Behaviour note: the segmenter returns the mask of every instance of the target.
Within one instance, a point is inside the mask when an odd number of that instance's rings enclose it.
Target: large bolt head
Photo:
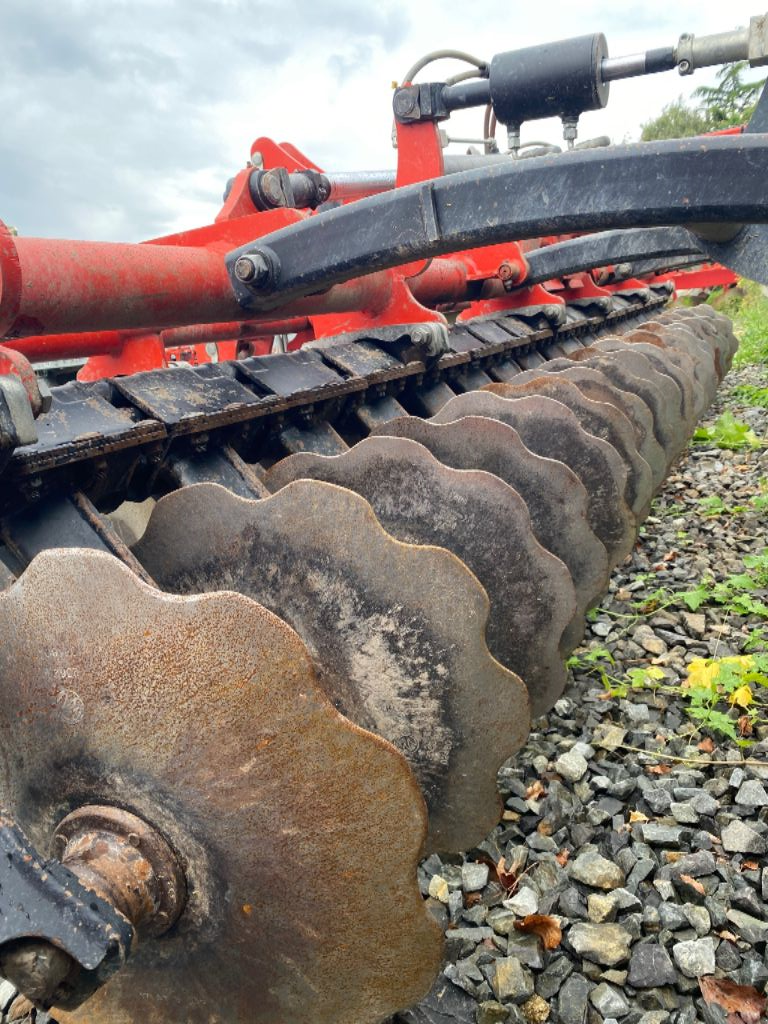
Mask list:
[[[256,284],[267,277],[269,273],[269,267],[267,262],[264,257],[257,253],[240,257],[235,263],[234,268],[235,277],[242,283]]]

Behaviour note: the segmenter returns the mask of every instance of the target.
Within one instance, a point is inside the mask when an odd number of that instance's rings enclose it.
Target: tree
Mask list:
[[[766,80],[744,81],[743,75],[749,66],[743,61],[723,66],[717,73],[718,84],[714,86],[702,86],[694,90],[693,97],[702,101],[699,105],[691,105],[681,97],[663,108],[661,114],[642,125],[641,132],[642,141],[687,137],[747,123],[751,117],[759,97],[760,92]]]
[[[706,132],[709,128],[707,120],[698,108],[690,107],[681,96],[677,100],[663,107],[660,115],[642,124],[641,129],[641,140],[645,142],[694,136]]]
[[[693,96],[703,101],[702,108],[711,130],[720,129],[747,123],[751,117],[766,79],[749,82],[743,81],[743,76],[748,66],[746,60],[723,66],[717,72],[718,86],[701,86],[694,91]]]

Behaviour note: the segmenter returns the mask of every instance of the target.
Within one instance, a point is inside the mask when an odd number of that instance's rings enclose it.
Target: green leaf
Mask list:
[[[696,611],[708,598],[710,594],[709,588],[705,584],[700,584],[694,590],[682,592],[677,595],[678,599],[687,605],[690,611]]]
[[[761,447],[762,443],[752,429],[745,423],[736,419],[731,411],[727,410],[711,426],[701,427],[696,430],[693,436],[693,442],[701,444],[714,444],[718,449],[737,450],[746,448],[755,449]]]

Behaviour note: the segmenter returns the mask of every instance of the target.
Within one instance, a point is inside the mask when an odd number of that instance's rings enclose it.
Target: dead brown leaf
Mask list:
[[[766,996],[760,994],[753,986],[742,986],[725,979],[719,979],[712,976],[703,976],[698,979],[702,995],[707,1004],[715,1003],[723,1008],[728,1014],[728,1024],[760,1024],[766,1004]]]
[[[470,892],[465,894],[464,899],[464,904],[465,908],[470,908],[476,905],[481,901],[482,897],[481,893],[477,892]]]
[[[715,750],[715,746],[714,742],[711,737],[705,737],[698,745],[698,750],[702,752],[711,753]]]
[[[742,715],[737,719],[737,724],[740,736],[745,737],[751,736],[753,731],[753,724],[748,715]]]
[[[559,853],[555,855],[555,859],[560,866],[563,867],[567,864],[570,858],[570,852],[566,849],[562,849]]]
[[[691,876],[685,874],[681,874],[680,879],[692,887],[695,891],[701,895],[705,895],[705,889],[702,883]]]
[[[537,826],[536,830],[538,834],[548,837],[552,835],[553,831],[553,827],[550,821],[546,819],[542,819]]]
[[[558,947],[562,940],[562,932],[559,922],[554,916],[534,914],[525,916],[522,920],[515,922],[514,926],[516,930],[528,934],[536,934],[542,941],[545,949],[552,950]]]
[[[504,889],[509,890],[513,889],[517,881],[518,873],[516,869],[512,866],[511,870],[506,867],[506,862],[503,856],[496,865],[496,871],[499,882]]]
[[[540,779],[536,779],[525,791],[525,800],[537,800],[546,794],[546,790]]]
[[[641,812],[637,811],[631,811],[629,815],[629,823],[640,823],[649,822],[649,818]]]
[[[665,775],[670,773],[672,769],[670,765],[666,763],[661,763],[657,765],[647,766],[646,770],[649,774],[660,775]]]
[[[759,864],[755,861],[747,860],[742,862],[741,867],[742,871],[746,870],[750,871],[759,870]]]
[[[724,940],[734,943],[738,943],[738,937],[730,931],[724,930],[722,932],[716,933],[718,937]]]

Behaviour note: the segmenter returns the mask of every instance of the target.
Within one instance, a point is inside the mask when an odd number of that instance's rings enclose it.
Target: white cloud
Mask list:
[[[488,59],[494,52],[591,31],[605,31],[613,56],[674,43],[682,30],[704,34],[747,23],[752,5],[736,0],[726,9],[689,0],[635,4],[551,2],[535,7],[478,0],[473,5],[435,0],[382,0],[374,6],[341,0],[325,3],[294,0],[278,6],[257,0],[52,0],[3,0],[0,10],[4,62],[0,82],[3,129],[0,139],[0,215],[26,234],[136,240],[207,222],[215,216],[225,182],[244,163],[252,140],[260,134],[291,141],[327,170],[394,167],[395,155],[390,146],[391,86],[421,54],[439,47],[461,47]],[[614,84],[608,109],[582,118],[581,138],[608,133],[615,141],[638,136],[640,123],[659,112],[664,104],[714,77],[711,72],[680,80],[674,73]],[[469,111],[449,123],[452,134],[480,134],[481,112]],[[559,124],[547,122],[525,126],[524,138],[560,139]],[[433,68],[437,78],[457,69],[444,63]]]

